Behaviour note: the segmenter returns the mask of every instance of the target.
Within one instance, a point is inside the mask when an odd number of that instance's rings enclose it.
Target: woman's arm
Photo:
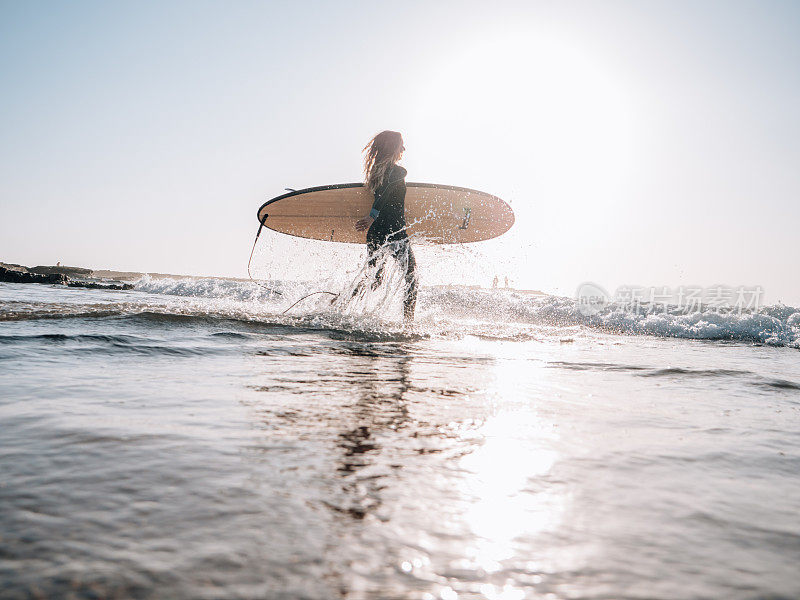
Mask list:
[[[355,229],[358,231],[363,231],[367,229],[371,226],[375,219],[371,216],[367,216],[358,220],[355,224]]]
[[[402,203],[405,195],[406,188],[404,180],[402,177],[391,182],[381,191],[376,193],[372,207],[368,216],[361,219],[356,222],[355,227],[357,231],[367,230],[378,217],[383,209],[395,202]]]

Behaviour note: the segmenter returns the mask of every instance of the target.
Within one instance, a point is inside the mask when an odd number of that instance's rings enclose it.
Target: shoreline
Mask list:
[[[0,261],[0,269],[46,275],[53,274],[62,274],[68,277],[99,279],[108,279],[123,282],[129,282],[136,281],[146,275],[154,279],[195,279],[216,278],[237,281],[247,281],[249,279],[233,277],[215,277],[199,275],[187,275],[151,272],[121,271],[110,269],[96,269],[64,265],[38,265],[33,267],[12,263],[7,263]]]

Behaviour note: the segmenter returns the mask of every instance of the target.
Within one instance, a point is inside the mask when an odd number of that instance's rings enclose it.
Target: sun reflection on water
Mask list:
[[[403,552],[396,568],[419,583],[432,586],[420,597],[433,598],[480,597],[490,599],[516,599],[528,597],[535,590],[547,593],[551,573],[565,564],[574,565],[573,548],[564,548],[558,538],[573,508],[571,490],[553,471],[567,458],[563,453],[569,451],[558,429],[559,414],[548,400],[553,389],[548,380],[552,377],[545,361],[520,359],[516,354],[517,346],[512,343],[486,347],[482,340],[470,339],[476,353],[491,358],[483,363],[489,368],[472,374],[469,398],[463,401],[464,407],[471,405],[473,410],[438,427],[444,447],[455,451],[429,455],[433,461],[444,459],[447,465],[437,481],[427,481],[448,500],[435,507],[425,535]],[[458,410],[460,403],[455,400],[450,408]]]
[[[458,463],[464,474],[459,488],[465,503],[461,516],[472,537],[471,543],[464,549],[462,564],[452,566],[484,574],[479,594],[487,598],[506,599],[526,597],[525,587],[502,571],[524,567],[527,585],[542,578],[536,573],[546,571],[547,565],[541,563],[541,554],[530,556],[531,540],[553,531],[559,526],[567,509],[568,498],[563,489],[544,481],[559,459],[558,445],[559,437],[555,424],[539,414],[535,392],[539,378],[548,376],[531,363],[505,358],[495,364],[492,391],[496,396],[495,411],[473,435],[477,435],[481,441],[474,451],[462,457]]]
[[[557,525],[564,508],[564,497],[552,491],[532,489],[531,480],[546,475],[557,461],[557,453],[547,446],[556,438],[553,430],[540,420],[535,413],[516,411],[498,415],[486,423],[482,430],[484,441],[479,449],[461,459],[461,467],[472,475],[464,481],[463,492],[471,501],[463,516],[476,538],[467,555],[474,568],[490,573],[502,570],[502,561],[515,557],[514,541],[519,535],[534,536]],[[532,436],[531,431],[538,431],[538,435]]]

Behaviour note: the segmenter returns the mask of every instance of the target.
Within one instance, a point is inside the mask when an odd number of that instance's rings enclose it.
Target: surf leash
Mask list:
[[[314,295],[319,294],[327,294],[331,295],[335,298],[339,296],[339,294],[331,292],[325,291],[316,291],[302,297],[282,312],[281,314],[285,314],[294,307],[301,302],[307,298]]]
[[[263,229],[268,215],[265,215],[261,221],[254,240],[247,266],[248,276],[252,282],[272,293],[283,295],[283,293],[266,286],[253,278],[251,271],[251,265],[254,253],[258,240]],[[302,297],[295,302],[280,314],[286,314],[286,313],[308,297],[318,294],[329,294],[335,298],[339,296],[339,294],[327,291],[316,291]],[[289,191],[295,191],[289,188],[285,188]]]
[[[251,281],[260,287],[274,294],[283,295],[282,292],[273,289],[255,280],[252,275],[250,269],[254,251],[268,215],[264,215],[264,218],[260,221],[260,225],[256,234],[248,262],[247,269],[248,275]]]

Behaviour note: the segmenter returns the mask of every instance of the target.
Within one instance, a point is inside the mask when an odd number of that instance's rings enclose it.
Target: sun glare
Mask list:
[[[623,86],[610,68],[584,50],[567,42],[530,34],[479,42],[456,50],[436,65],[419,106],[417,135],[427,139],[415,140],[421,148],[431,148],[429,156],[419,156],[420,168],[424,163],[437,165],[449,180],[468,181],[467,185],[488,187],[510,199],[520,195],[559,199],[570,198],[586,204],[599,196],[613,197],[624,183],[630,167],[633,127],[630,101]],[[447,156],[440,151],[443,147],[459,149]],[[465,148],[470,160],[467,166],[464,161]]]

